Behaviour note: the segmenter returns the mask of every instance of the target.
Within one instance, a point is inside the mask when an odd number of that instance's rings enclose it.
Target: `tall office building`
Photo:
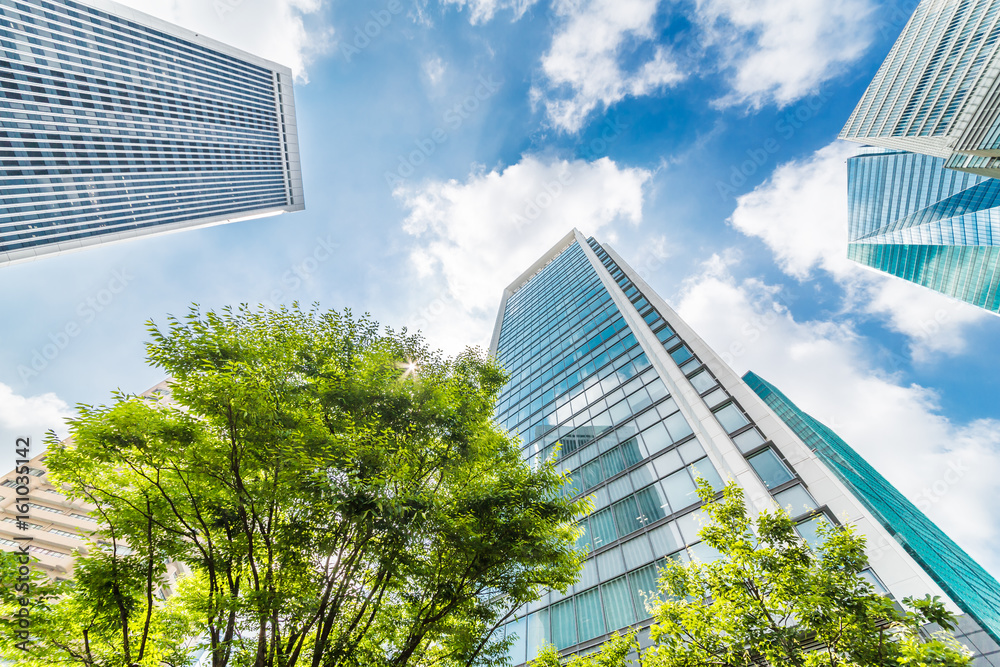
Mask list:
[[[866,144],[915,152],[942,158],[946,167],[987,176],[1000,176],[1000,38],[1000,0],[922,0],[917,7],[840,134],[841,138]]]
[[[69,579],[72,575],[77,555],[87,553],[97,539],[94,534],[98,527],[98,521],[93,512],[94,506],[83,501],[68,498],[49,478],[41,440],[31,439],[30,453],[39,452],[30,459],[27,475],[19,474],[15,469],[0,477],[0,550],[11,551],[26,543],[30,555],[37,559],[36,567],[54,579]],[[169,384],[165,380],[141,395],[153,404],[171,405]],[[182,564],[170,562],[167,567],[165,586],[160,589],[161,596],[167,594],[178,575],[187,571]]]
[[[1000,664],[1000,584],[850,447],[830,429],[800,409],[775,387],[752,372],[748,372],[742,378],[755,392],[813,451],[906,551],[939,584],[967,615],[960,620],[961,640],[995,664]]]
[[[867,148],[848,160],[848,257],[857,262],[910,281],[993,312],[1000,312],[1000,180],[947,169],[945,159],[889,149]]]
[[[304,208],[291,70],[109,1],[91,0],[87,5],[69,0],[0,0],[0,265],[134,237],[231,222]]]
[[[505,290],[490,348],[512,377],[499,396],[497,412],[501,424],[524,439],[523,455],[529,463],[553,454],[560,442],[558,465],[571,473],[576,493],[589,494],[595,510],[582,521],[581,545],[590,549],[579,581],[564,594],[548,591],[540,600],[519,610],[502,631],[513,638],[510,658],[515,666],[534,658],[541,645],[550,643],[567,652],[585,651],[604,641],[611,632],[631,626],[648,627],[651,621],[643,596],[656,590],[657,567],[667,559],[712,559],[714,551],[697,538],[704,519],[695,490],[695,477],[702,476],[718,488],[728,478],[743,486],[750,509],[789,508],[805,541],[814,541],[819,523],[851,523],[872,545],[868,577],[878,589],[895,597],[939,595],[958,613],[958,603],[893,536],[874,513],[785,422],[780,419],[615,252],[573,230]],[[980,656],[981,665],[1000,666],[993,658]],[[648,644],[648,633],[640,631],[640,643]],[[973,618],[966,625],[980,631]]]

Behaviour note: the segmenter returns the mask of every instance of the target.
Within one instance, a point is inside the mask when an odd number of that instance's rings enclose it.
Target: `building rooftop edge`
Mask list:
[[[111,0],[83,0],[79,3],[114,15],[191,42],[200,46],[214,50],[230,56],[242,59],[254,64],[285,75],[292,76],[292,71],[290,67],[267,59],[194,31],[190,29],[143,12]]]

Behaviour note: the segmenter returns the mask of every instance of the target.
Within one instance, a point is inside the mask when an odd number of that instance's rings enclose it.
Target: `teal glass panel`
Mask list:
[[[833,431],[798,407],[775,387],[753,373],[747,373],[742,379],[815,453],[865,507],[878,522],[889,531],[959,607],[986,631],[994,641],[1000,643],[1000,583],[964,551],[921,511],[894,487],[862,457]]]
[[[599,589],[596,587],[575,596],[575,600],[579,641],[587,641],[605,633],[605,626]]]
[[[641,518],[636,502],[635,498],[630,496],[612,506],[617,527],[620,535],[625,536],[643,527],[644,523]]]
[[[552,642],[559,650],[564,649],[577,643],[576,618],[573,597],[550,606],[550,615]]]
[[[615,631],[626,627],[636,622],[636,618],[631,595],[626,577],[624,576],[601,585],[601,593],[608,631]]]
[[[527,628],[526,633],[527,659],[530,661],[535,659],[541,649],[550,642],[549,626],[548,622],[549,616],[549,608],[545,608],[537,612],[528,615],[526,621]]]
[[[636,610],[640,619],[650,618],[652,615],[647,606],[660,598],[658,587],[658,570],[661,563],[657,562],[641,568],[629,573],[630,588]]]
[[[595,549],[600,548],[615,541],[618,536],[616,531],[611,508],[606,509],[593,513],[589,518],[589,522],[592,533],[592,541]]]

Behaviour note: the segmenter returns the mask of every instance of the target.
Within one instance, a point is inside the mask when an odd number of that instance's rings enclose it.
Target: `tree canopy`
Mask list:
[[[521,460],[518,441],[493,424],[493,409],[506,374],[492,360],[473,348],[450,360],[430,350],[419,336],[380,328],[373,320],[335,311],[243,307],[168,318],[165,327],[149,323],[148,360],[170,376],[170,402],[117,394],[111,406],[81,407],[66,442],[50,442],[46,464],[69,495],[92,503],[101,522],[101,545],[80,562],[75,579],[39,605],[31,660],[18,655],[19,664],[144,665],[176,664],[169,655],[186,651],[194,627],[213,667],[484,665],[500,662],[507,646],[492,634],[511,612],[547,587],[565,589],[575,578],[583,555],[575,549],[576,522],[586,505],[561,493],[566,480],[550,463],[533,469]],[[167,561],[191,572],[165,604],[155,599]],[[65,632],[56,632],[44,619],[65,622]]]

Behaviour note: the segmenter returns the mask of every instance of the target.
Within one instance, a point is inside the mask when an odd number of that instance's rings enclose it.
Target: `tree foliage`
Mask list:
[[[946,631],[954,628],[954,619],[938,598],[902,601],[908,609],[902,612],[890,599],[879,594],[861,573],[867,566],[864,538],[848,526],[825,525],[820,528],[821,544],[813,550],[796,534],[794,522],[786,511],[764,512],[752,519],[747,512],[742,489],[734,483],[727,484],[719,501],[709,485],[701,479],[699,490],[709,522],[700,532],[702,539],[719,553],[719,558],[707,563],[667,560],[659,581],[660,596],[650,602],[655,621],[650,630],[651,647],[641,653],[641,667],[688,667],[692,665],[716,665],[722,667],[750,667],[762,664],[801,667],[869,667],[897,665],[959,667],[969,664],[969,653]],[[579,667],[623,667],[628,664],[619,644],[612,644],[608,656],[591,656]],[[928,639],[921,636],[921,627],[934,622],[946,630]],[[546,654],[535,665],[551,665],[552,655]]]
[[[505,643],[490,638],[512,609],[532,599],[541,587],[566,589],[581,566],[574,521],[586,507],[560,493],[565,480],[549,463],[533,470],[522,462],[516,441],[493,424],[494,403],[506,376],[496,364],[474,349],[448,360],[429,350],[418,336],[381,329],[371,320],[339,312],[295,308],[275,310],[240,308],[169,318],[163,329],[150,322],[149,360],[170,376],[173,405],[118,394],[112,406],[82,407],[66,443],[50,443],[47,461],[52,477],[74,496],[96,505],[107,550],[82,564],[68,596],[51,609],[94,620],[115,643],[114,656],[92,661],[78,657],[87,638],[77,624],[58,641],[39,632],[36,649],[53,663],[99,665],[160,664],[165,650],[151,639],[172,601],[199,627],[213,667],[467,665],[492,664],[505,654]],[[179,562],[192,572],[192,584],[163,605],[151,600],[167,561]],[[128,545],[128,556],[117,555],[115,545]]]

